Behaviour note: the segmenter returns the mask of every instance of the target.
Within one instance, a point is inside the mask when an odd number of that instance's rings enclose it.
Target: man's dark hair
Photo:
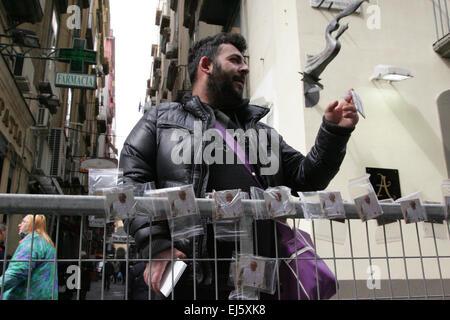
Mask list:
[[[246,40],[242,35],[235,33],[220,33],[216,35],[204,38],[204,39],[197,41],[189,51],[188,60],[188,70],[190,79],[192,86],[196,81],[197,73],[197,69],[201,58],[205,56],[212,62],[215,58],[218,52],[218,49],[221,44],[230,44],[237,48],[243,55],[247,48]]]

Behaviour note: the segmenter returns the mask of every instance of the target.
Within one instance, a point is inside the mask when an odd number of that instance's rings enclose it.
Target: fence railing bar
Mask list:
[[[5,278],[6,266],[7,262],[8,244],[9,233],[10,231],[11,219],[9,215],[7,215],[7,230],[5,246],[5,252],[4,256],[2,270],[2,282],[0,290],[0,297],[3,301],[4,286]]]
[[[279,259],[278,244],[278,240],[277,223],[278,222],[274,221],[273,226],[274,226],[275,242],[275,255],[277,264],[278,264],[280,260]],[[279,273],[279,269],[277,266],[276,270],[277,286],[277,292],[278,300],[281,300],[280,282]]]
[[[425,294],[428,298],[428,288],[426,282],[426,278],[423,260],[421,245],[419,234],[418,225],[417,221],[416,223],[415,223],[416,229],[417,238],[418,242],[418,246],[420,258],[422,270]]]
[[[404,241],[402,229],[402,223],[400,220],[398,221],[399,225],[400,233],[401,237],[401,241],[403,257],[405,274],[406,282],[408,293],[408,297],[411,297],[411,293],[410,288],[408,274],[406,258],[405,256],[406,256]],[[392,260],[392,257],[391,258]]]
[[[152,264],[154,260],[152,258],[152,245],[151,247],[152,239],[152,233],[153,223],[153,219],[151,216],[149,219],[149,226],[150,230],[149,235],[149,246],[148,244],[149,252],[148,259],[144,260],[144,262],[149,261],[147,262],[149,265],[149,269],[148,292],[148,300],[152,300],[151,289],[151,276]]]
[[[337,258],[329,257],[319,257],[323,260],[351,260],[351,257],[335,257]],[[394,257],[391,256],[390,259],[405,259],[403,258],[412,259],[420,259],[420,256]],[[77,263],[79,259],[76,258],[72,259],[62,259],[57,261],[61,263],[66,262],[73,262]],[[32,262],[53,262],[53,259],[32,259]],[[196,261],[200,262],[204,262],[213,261],[213,258],[196,258]],[[148,259],[130,259],[129,262],[148,262]],[[367,260],[370,258],[367,256],[363,256],[359,257],[354,257],[353,260]],[[315,260],[314,258],[310,258],[298,257],[297,261],[298,260],[303,261],[303,260],[308,261]],[[372,260],[385,260],[387,257],[371,257]],[[85,262],[98,262],[104,261],[101,259],[90,259]],[[6,260],[9,262],[29,262],[29,260]],[[179,259],[182,261],[188,262],[192,262],[195,260],[191,258],[186,258],[184,259]],[[160,261],[171,261],[171,259],[150,259],[155,262]],[[218,258],[217,261],[232,261],[232,259],[228,258]],[[422,259],[436,259],[436,256],[423,256]],[[283,258],[279,257],[278,260],[281,261],[288,261],[292,259],[288,258]],[[440,256],[440,259],[450,259],[450,256]],[[109,261],[127,261],[124,259],[113,259]]]
[[[369,266],[371,274],[371,279],[373,277],[372,262],[370,246],[369,233],[368,229],[369,229],[368,225],[368,221],[365,222],[366,230],[366,235],[368,250],[369,262]],[[373,295],[373,299],[376,299],[376,296],[375,285],[372,289]]]
[[[104,300],[105,279],[105,271],[106,245],[107,227],[107,220],[105,216],[104,223],[104,233],[103,244],[102,267],[102,273],[101,296],[101,300]]]
[[[99,217],[105,217],[105,213],[104,204],[105,196],[69,196],[47,195],[13,194],[0,194],[0,212],[7,214],[28,214],[31,210],[40,212],[40,214],[54,214],[68,216],[72,216],[91,215]],[[443,204],[424,204],[429,219],[441,221],[445,219]],[[387,204],[383,203],[379,205],[383,208],[385,218],[396,219],[403,219],[399,204]],[[201,215],[211,217],[213,200],[209,199],[195,199]],[[347,219],[361,220],[354,204],[345,202],[344,205]],[[264,203],[264,200],[251,200],[243,199],[242,204],[246,216],[252,216],[252,206]],[[140,197],[134,199],[145,207],[149,207],[153,202],[157,204],[164,202],[164,198]],[[304,218],[302,206],[300,201],[294,199],[293,203],[297,213],[289,218]]]
[[[198,238],[199,237],[195,236],[194,237],[193,244],[194,242],[193,251],[193,291],[193,300],[197,300],[197,288],[196,277],[197,279],[196,272],[196,252],[195,248],[198,244],[197,242]],[[172,239],[172,249],[173,247],[173,237]],[[173,253],[173,250],[172,251]]]
[[[435,232],[434,225],[434,223],[431,224],[432,227],[433,237],[436,254],[436,256],[438,267],[440,280],[443,296],[445,296],[444,282],[443,281],[442,272],[440,262],[439,254],[438,249]]]
[[[388,273],[389,285],[389,289],[391,294],[391,298],[393,298],[393,289],[392,285],[390,267],[389,258],[387,242],[386,231],[385,225],[383,223],[382,227],[383,227],[384,240],[386,257],[387,269]]]
[[[450,258],[450,256],[441,256],[439,255],[434,224],[432,223],[433,236],[436,255],[424,255],[421,240],[419,235],[418,224],[415,225],[419,249],[419,256],[413,254],[406,257],[405,248],[405,242],[402,231],[401,220],[399,220],[401,236],[402,256],[389,256],[389,250],[388,246],[385,225],[383,227],[385,251],[385,255],[381,256],[372,256],[372,251],[369,233],[369,227],[366,221],[366,236],[368,247],[368,257],[354,257],[353,247],[351,237],[351,219],[354,219],[351,213],[348,218],[350,241],[350,253],[351,257],[336,257],[335,235],[332,220],[330,224],[332,247],[332,256],[324,257],[320,259],[333,261],[336,278],[336,285],[339,281],[337,273],[337,261],[342,261],[351,260],[352,265],[355,299],[359,301],[355,265],[355,261],[368,259],[371,266],[374,261],[381,259],[385,260],[387,263],[390,297],[378,296],[373,288],[373,293],[374,299],[397,299],[400,297],[394,296],[393,287],[393,281],[391,273],[391,265],[392,259],[403,259],[404,263],[408,290],[408,298],[414,298],[418,296],[412,297],[409,282],[407,266],[407,259],[415,258],[420,259],[425,290],[425,295],[423,298],[429,299],[438,297],[444,299],[447,297],[445,293],[444,282],[442,271],[441,260]],[[52,209],[53,217],[57,217],[56,253],[54,258],[49,260],[41,259],[33,259],[33,249],[31,249],[31,256],[27,261],[30,267],[28,271],[30,274],[31,266],[34,262],[45,261],[54,263],[54,268],[57,269],[58,263],[67,262],[76,262],[81,270],[83,262],[94,261],[103,261],[102,274],[101,299],[104,300],[105,296],[104,290],[106,267],[107,224],[105,220],[104,226],[103,247],[103,255],[102,259],[82,259],[81,254],[83,246],[84,220],[86,213],[76,214],[81,217],[78,254],[78,258],[70,259],[58,259],[59,234],[60,220],[61,216],[65,216],[63,208]],[[442,291],[442,295],[431,295],[428,289],[424,263],[428,259],[437,260],[438,264],[440,284]],[[217,272],[217,261],[230,261],[230,259],[217,257],[217,246],[216,239],[214,239],[214,259],[197,257],[197,253],[194,246],[192,259],[183,259],[183,261],[189,261],[193,262],[194,274],[194,299],[197,299],[196,267],[197,263],[203,261],[212,261],[215,263],[216,283],[216,300],[219,296],[219,292]],[[124,259],[115,259],[114,261],[124,261],[126,266],[126,286],[125,299],[128,299],[128,271],[131,262],[140,261],[149,262],[150,264],[154,261],[166,261],[166,259],[153,259],[150,254],[148,259],[134,259],[130,257],[130,238],[127,237],[126,244],[127,251]],[[278,241],[276,223],[274,224],[276,255],[275,259],[278,263],[289,260],[289,258],[280,258],[278,251]],[[435,217],[442,216],[443,206],[429,206]],[[316,228],[312,220],[312,234],[314,241],[314,248],[317,244],[316,239]],[[394,210],[399,211],[399,206],[392,206],[391,216],[401,215]],[[27,299],[31,293],[30,288],[31,277],[29,273],[28,278]],[[6,269],[6,262],[13,262],[22,260],[8,260],[5,255],[3,269],[3,274]],[[296,217],[302,217],[303,213],[298,211],[294,218],[294,232],[296,227]],[[211,209],[208,211],[201,209],[201,215],[206,216],[211,214]],[[317,257],[311,258],[305,258],[297,257],[296,260],[313,260],[317,262]],[[172,238],[172,256],[170,261],[174,263],[174,241]],[[93,197],[92,204],[99,200],[103,202],[104,197]],[[200,209],[210,202],[206,199],[206,202],[200,200]],[[11,216],[7,213],[8,223],[8,234],[10,229]],[[280,299],[280,281],[277,280],[278,290],[278,299]],[[80,299],[81,291],[77,288],[76,299]],[[337,287],[337,299],[341,299],[339,288]],[[450,237],[450,226],[446,220],[448,233]],[[0,196],[0,212],[3,205],[2,201],[2,196]],[[151,300],[151,289],[149,285],[148,295]],[[172,289],[172,299],[175,299],[175,291]],[[33,216],[33,229],[35,228],[35,216]],[[318,278],[318,268],[316,263],[316,278]],[[237,239],[235,239],[235,248],[238,249]],[[277,269],[276,277],[279,280],[280,276]],[[297,283],[297,289],[300,297],[300,288]],[[256,220],[255,222],[255,235],[257,236]],[[98,216],[104,216],[104,211],[98,214]],[[53,298],[55,295],[55,286],[53,286]],[[55,272],[54,284],[56,280],[57,272]],[[75,202],[81,199],[70,199]],[[6,248],[8,244],[8,236],[6,242]],[[257,241],[255,243],[258,254]],[[317,297],[320,299],[320,290]],[[151,246],[149,246],[149,251],[151,254]],[[198,237],[194,240],[197,244]],[[16,201],[21,197],[15,197]],[[35,231],[33,230],[32,234],[34,237]],[[144,198],[145,202],[149,198]],[[247,202],[247,206],[252,202]],[[347,204],[351,207],[355,205]],[[245,216],[249,216],[248,211]],[[216,229],[214,224],[214,234]],[[127,230],[129,234],[129,224]],[[317,280],[317,286],[319,286],[318,279]],[[2,297],[3,295],[3,285],[2,287]],[[242,250],[242,244],[239,250]],[[45,214],[45,210],[41,213]],[[428,208],[426,204],[427,212]]]
[[[355,263],[353,251],[352,237],[351,234],[351,222],[349,219],[348,223],[349,239],[350,252],[351,256],[352,268],[353,279],[354,285],[354,292],[355,296],[353,297],[355,298],[358,296],[357,291],[358,293],[357,287],[355,269]]]
[[[31,272],[32,268],[33,248],[34,244],[35,226],[35,217],[37,217],[33,214],[32,230],[31,235],[31,239],[30,254],[28,271],[27,286],[26,300],[29,300],[29,296],[31,291]]]
[[[125,263],[126,265],[125,272],[126,274],[121,276],[125,277],[126,278],[121,280],[123,284],[123,280],[125,280],[125,300],[128,300],[128,295],[129,281],[128,283],[129,277],[129,257],[130,245],[129,238],[127,235],[127,241],[126,245],[127,249],[125,255],[126,253],[126,259]],[[131,224],[127,224],[127,230],[126,234],[129,235],[130,225]],[[117,255],[116,253],[116,257],[117,259]],[[120,272],[122,271],[121,269]]]
[[[175,238],[171,237],[171,258],[170,263],[171,261],[172,274],[172,278],[171,282],[172,286],[171,299],[174,300],[175,300],[174,280],[174,254],[174,239]],[[193,262],[194,277],[193,281],[194,291],[194,300],[196,300],[196,281],[195,270],[196,272],[195,265],[195,260]],[[195,258],[195,246],[193,246],[193,254],[194,260]],[[175,229],[175,223],[173,220],[173,225]],[[195,241],[195,236],[194,238],[194,243]]]
[[[333,260],[335,275],[335,279],[336,289],[337,299],[340,300],[339,287],[338,282],[337,267],[335,250],[334,237],[333,226],[333,222],[331,219],[329,222],[330,224],[332,249],[333,255]],[[335,222],[338,223],[340,222]]]
[[[57,267],[58,261],[57,256],[58,258],[58,252],[59,236],[60,216],[57,217],[56,230],[55,250],[54,260],[53,258],[54,264],[54,273],[53,284],[52,295],[52,299],[55,299],[55,295],[56,280],[58,277],[58,271],[57,273],[58,268]],[[57,291],[59,288],[60,283],[58,281],[58,286],[56,289]]]
[[[219,298],[219,290],[218,285],[219,287],[218,280],[218,266],[217,261],[218,263],[217,248],[217,238],[214,237],[214,268],[215,290],[216,300],[220,299]],[[213,224],[213,230],[214,234],[218,234],[216,232],[217,228],[217,224],[215,221]]]
[[[412,297],[404,296],[396,296],[394,300],[412,300],[423,299],[438,298],[442,298],[442,296],[440,295],[431,295],[427,296],[410,296]],[[377,300],[391,300],[391,298],[389,297],[377,297]],[[354,300],[367,300],[364,298],[358,298]],[[444,298],[450,297],[450,295],[446,295]]]
[[[295,248],[297,248],[297,231],[298,233],[297,225],[295,219],[291,219],[293,220],[294,233],[295,235],[294,240]],[[298,280],[296,284],[297,286],[297,300],[301,300],[300,285],[299,281]],[[295,265],[296,269],[296,273],[299,274],[298,265],[298,264],[296,261]],[[297,261],[297,259],[295,260]]]
[[[320,289],[319,282],[318,269],[317,258],[317,254],[314,255],[314,256],[316,275],[317,294],[317,299],[320,300]],[[317,253],[317,244],[316,237],[314,220],[312,220],[312,224],[313,240],[314,244],[313,244],[315,252]]]
[[[80,272],[79,271],[77,281],[78,287],[77,285],[77,290],[76,297],[77,295],[77,300],[80,300],[80,290],[79,285],[80,287],[81,283],[80,281],[82,276],[81,273],[82,268],[81,261],[82,242],[83,236],[83,224],[84,216],[80,217],[80,230],[79,237],[78,264]]]

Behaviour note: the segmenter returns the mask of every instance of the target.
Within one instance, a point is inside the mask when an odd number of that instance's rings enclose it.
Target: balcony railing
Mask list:
[[[432,0],[434,17],[435,23],[436,41],[433,45],[435,51],[445,58],[450,58],[450,17],[449,13],[450,5],[450,0]]]

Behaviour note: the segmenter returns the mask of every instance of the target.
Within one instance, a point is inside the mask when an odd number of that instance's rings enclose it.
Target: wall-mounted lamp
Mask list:
[[[400,81],[408,79],[408,78],[412,78],[413,76],[410,71],[406,70],[406,69],[393,66],[385,65],[377,65],[374,70],[374,73],[370,79],[371,81],[376,80],[383,80],[391,82],[392,81]]]
[[[14,29],[10,32],[12,33],[12,38],[14,43],[21,46],[32,48],[40,48],[40,44],[39,39],[35,32],[29,30],[19,29]]]

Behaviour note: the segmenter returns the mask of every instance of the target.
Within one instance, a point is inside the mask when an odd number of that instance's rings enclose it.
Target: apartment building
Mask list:
[[[0,193],[63,194],[82,195],[87,193],[87,160],[105,158],[110,162],[117,163],[114,137],[114,77],[109,73],[114,71],[114,40],[110,31],[109,0],[36,0],[14,1],[6,0],[0,2],[0,32],[1,36],[0,83]],[[60,239],[66,239],[66,245],[72,240],[74,245],[67,245],[64,250],[65,257],[79,252],[76,247],[79,228],[79,217],[62,217],[60,223]],[[91,86],[80,86],[75,83],[62,83],[65,74],[77,74],[73,79],[89,79]],[[94,61],[81,60],[79,69],[74,72],[78,51],[96,56]],[[17,243],[17,235],[11,231],[9,253],[13,253]],[[9,223],[12,229],[16,227],[22,217],[12,215]],[[48,222],[50,233],[56,232],[56,219]],[[68,54],[70,59],[63,59],[63,54]],[[6,215],[1,218],[6,222]]]

